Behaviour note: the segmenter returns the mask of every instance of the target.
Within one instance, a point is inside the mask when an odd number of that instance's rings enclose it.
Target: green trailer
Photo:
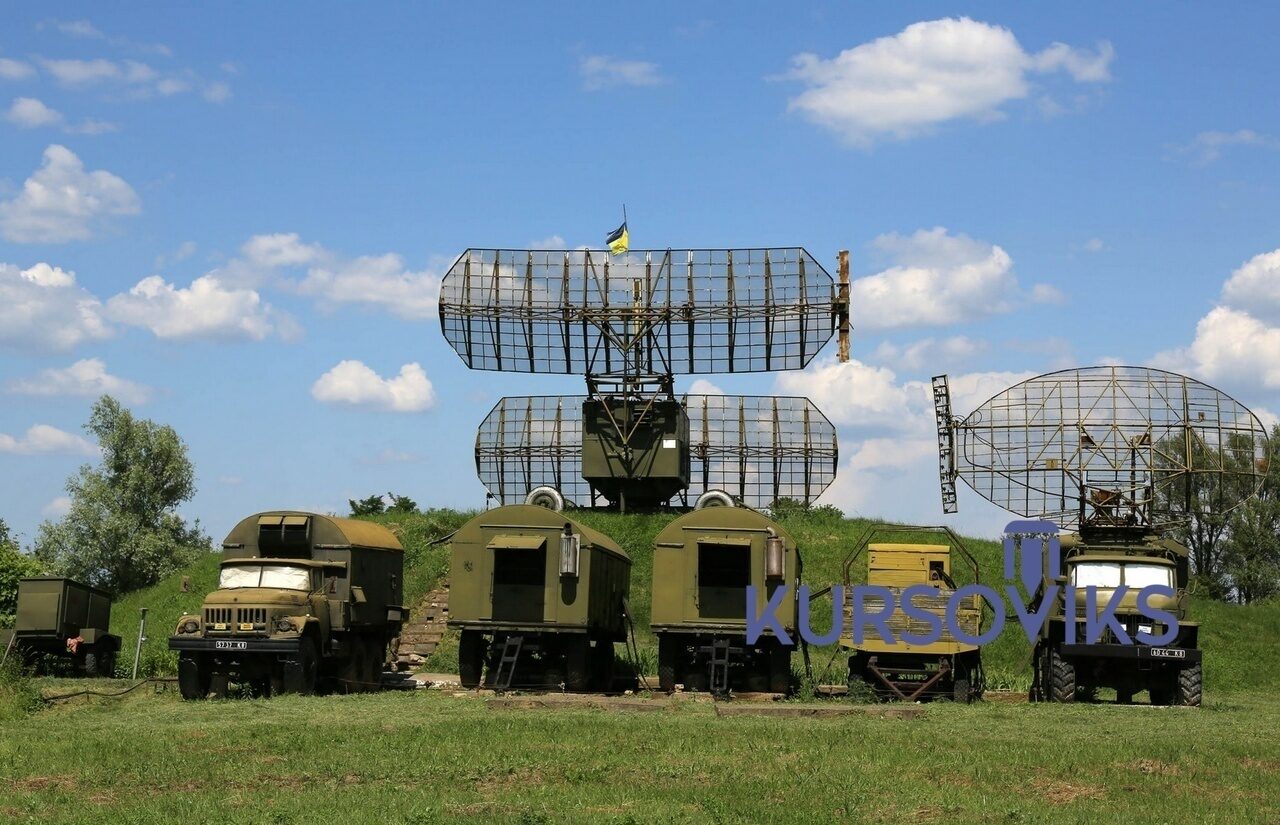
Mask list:
[[[747,586],[755,586],[756,602],[752,609],[759,615],[778,586],[790,587],[790,594],[775,614],[793,641],[796,637],[798,588],[803,565],[796,541],[781,525],[759,512],[743,507],[712,506],[690,512],[672,522],[654,539],[651,626],[659,641],[659,681],[661,689],[672,692],[679,683],[687,690],[721,692],[732,690],[790,692],[792,646],[784,645],[769,631],[751,645],[746,640]]]
[[[114,676],[121,638],[109,632],[112,597],[106,591],[67,578],[53,577],[33,577],[20,580],[19,585],[14,629],[0,637],[3,649],[16,651],[27,664],[36,664],[42,655],[48,654],[69,659],[75,671],[88,676]]]
[[[514,687],[552,688],[561,685],[571,691],[608,690],[613,682],[614,643],[625,642],[631,559],[607,536],[545,507],[512,504],[490,510],[470,520],[453,536],[451,551],[450,628],[460,631],[459,670],[463,687],[473,688],[483,684],[500,689]]]

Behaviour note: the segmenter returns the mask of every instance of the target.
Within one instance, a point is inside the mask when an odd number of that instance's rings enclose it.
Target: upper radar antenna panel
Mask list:
[[[599,250],[556,251],[467,249],[442,280],[439,308],[444,337],[472,369],[598,376],[658,377],[679,374],[732,373],[803,369],[838,330],[841,336],[841,353],[847,353],[848,317],[847,285],[838,288],[828,272],[805,249],[633,250],[616,257]]]
[[[940,468],[945,512],[956,512],[954,481],[959,477],[986,499],[1018,515],[1051,519],[1061,526],[1162,528],[1182,523],[1197,515],[1227,513],[1257,492],[1266,476],[1268,431],[1249,409],[1219,390],[1180,374],[1142,367],[1100,366],[1054,372],[1029,379],[1000,392],[962,419],[951,417],[949,388],[945,376],[934,378],[934,396],[938,420]]]

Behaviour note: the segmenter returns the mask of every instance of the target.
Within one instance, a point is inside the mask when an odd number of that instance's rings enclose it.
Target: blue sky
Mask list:
[[[467,246],[601,246],[626,201],[634,248],[802,245],[833,271],[837,249],[853,251],[853,363],[776,376],[706,377],[724,391],[809,393],[839,426],[842,472],[826,499],[854,514],[940,520],[929,406],[921,381],[949,371],[962,414],[1021,376],[1109,360],[1177,368],[1234,394],[1269,421],[1280,403],[1280,226],[1276,223],[1280,119],[1274,96],[1276,11],[1267,4],[1161,4],[1118,15],[1113,4],[1080,3],[1051,10],[1040,4],[697,4],[516,6],[140,4],[107,13],[91,3],[6,9],[0,29],[0,515],[26,537],[59,508],[65,478],[93,455],[80,430],[96,392],[112,389],[142,415],[174,425],[191,447],[201,490],[186,510],[218,537],[246,512],[273,507],[344,509],[347,498],[392,490],[434,505],[482,506],[470,452],[475,428],[499,395],[582,391],[578,378],[469,373],[440,337],[433,290],[451,260]],[[997,533],[1005,517],[966,491],[955,524],[985,535]]]

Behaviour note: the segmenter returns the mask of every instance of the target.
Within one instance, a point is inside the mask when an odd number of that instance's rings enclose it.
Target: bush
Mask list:
[[[0,721],[15,720],[31,714],[43,706],[43,700],[40,693],[27,674],[23,671],[19,661],[11,656],[0,670]]]

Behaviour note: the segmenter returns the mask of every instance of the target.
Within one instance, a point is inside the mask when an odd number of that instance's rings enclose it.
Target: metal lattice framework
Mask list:
[[[1049,518],[1063,526],[1081,525],[1165,527],[1185,521],[1196,513],[1225,513],[1257,492],[1266,474],[1267,430],[1249,409],[1217,389],[1176,373],[1140,367],[1107,366],[1067,370],[1034,377],[995,395],[964,419],[949,419],[949,394],[944,375],[935,379],[935,401],[939,416],[939,440],[945,512],[955,512],[953,484],[949,502],[947,483],[959,477],[991,502],[1023,516]]]
[[[698,489],[723,489],[751,507],[766,507],[784,496],[810,505],[833,481],[838,459],[835,429],[828,419],[806,398],[709,395],[685,395],[680,399],[689,417],[691,478]],[[479,427],[475,446],[478,476],[494,498],[505,504],[521,502],[532,488],[543,485],[553,486],[579,506],[595,505],[596,495],[581,473],[583,396],[530,396],[502,398]]]
[[[439,305],[444,336],[471,369],[626,377],[635,382],[667,381],[672,374],[731,373],[803,369],[838,329],[847,342],[847,294],[837,289],[830,275],[802,248],[769,249],[634,250],[616,257],[599,250],[554,251],[467,249],[452,266],[443,280]]]

